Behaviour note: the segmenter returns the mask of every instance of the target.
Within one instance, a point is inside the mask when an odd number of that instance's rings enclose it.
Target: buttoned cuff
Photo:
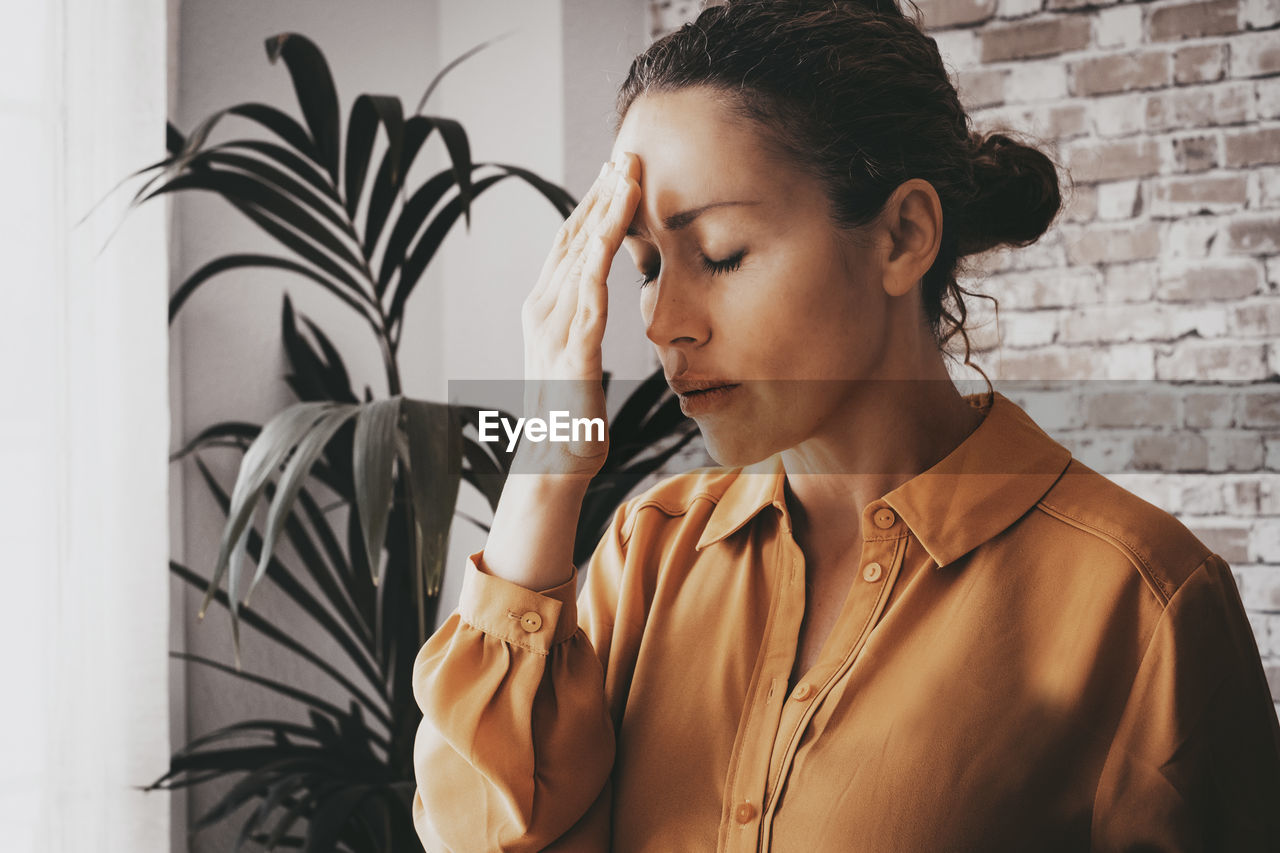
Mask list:
[[[570,578],[560,585],[544,590],[536,591],[481,570],[483,549],[470,555],[464,574],[457,613],[464,622],[496,638],[538,654],[547,655],[552,646],[573,636],[578,629],[577,620],[576,591],[577,572],[575,566]]]

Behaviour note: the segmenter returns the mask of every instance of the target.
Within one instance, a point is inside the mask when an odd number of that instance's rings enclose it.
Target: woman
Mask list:
[[[414,692],[425,714],[415,745],[415,822],[427,851],[619,851],[1280,850],[1280,733],[1255,646],[1227,564],[1173,518],[1082,465],[1001,393],[961,396],[946,373],[941,345],[964,328],[964,292],[954,281],[958,259],[1001,244],[1024,245],[1044,233],[1060,207],[1057,172],[1044,154],[1001,135],[974,137],[933,42],[890,3],[748,0],[710,9],[639,56],[621,90],[613,158],[563,228],[523,309],[528,415],[604,416],[600,358],[610,261],[623,244],[645,277],[639,296],[647,335],[718,466],[671,478],[624,503],[595,551],[580,596],[570,553],[584,490],[608,451],[604,442],[522,443],[483,550],[470,556],[459,606],[415,660]]]

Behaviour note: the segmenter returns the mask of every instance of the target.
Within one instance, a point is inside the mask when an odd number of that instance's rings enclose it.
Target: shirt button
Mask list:
[[[756,815],[756,810],[755,806],[747,802],[743,802],[736,807],[734,815],[737,822],[741,824],[749,823]]]
[[[520,620],[520,624],[526,632],[532,633],[538,631],[542,626],[542,618],[537,612],[529,611],[524,614]]]
[[[886,508],[881,508],[875,512],[873,518],[876,525],[883,530],[893,526],[896,520],[896,516],[892,509]]]
[[[864,567],[863,576],[867,582],[875,582],[881,577],[882,571],[882,566],[877,562],[871,562]]]
[[[808,699],[812,695],[814,691],[811,685],[807,683],[800,683],[793,691],[792,698],[799,701],[803,701]]]

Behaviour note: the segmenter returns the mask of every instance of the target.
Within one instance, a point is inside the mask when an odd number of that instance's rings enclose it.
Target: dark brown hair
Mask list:
[[[964,296],[977,296],[996,300],[964,289],[955,281],[960,259],[1001,245],[1026,246],[1044,234],[1061,207],[1058,173],[1053,162],[1042,152],[1003,133],[975,134],[933,39],[922,32],[918,7],[914,18],[905,17],[895,0],[734,0],[704,9],[694,21],[656,41],[634,60],[617,97],[615,136],[634,99],[647,92],[665,92],[706,85],[737,115],[758,125],[767,150],[819,179],[831,203],[834,224],[846,230],[873,222],[894,190],[908,179],[923,178],[937,190],[943,213],[943,231],[938,256],[922,280],[922,299],[927,322],[940,348],[958,332],[966,345],[964,363],[987,375],[971,362]]]

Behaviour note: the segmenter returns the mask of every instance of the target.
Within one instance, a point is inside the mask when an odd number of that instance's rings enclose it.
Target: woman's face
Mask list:
[[[698,422],[711,456],[724,466],[747,465],[838,427],[831,415],[852,402],[856,381],[881,376],[888,340],[888,295],[880,282],[883,251],[870,233],[841,241],[829,215],[829,203],[816,179],[768,156],[753,125],[733,118],[704,87],[673,92],[642,95],[633,102],[614,142],[613,157],[633,151],[639,158],[641,196],[624,245],[639,271],[651,280],[638,292],[642,317],[670,384],[679,392],[683,380],[721,379],[743,384],[707,398],[682,396],[682,408]]]

